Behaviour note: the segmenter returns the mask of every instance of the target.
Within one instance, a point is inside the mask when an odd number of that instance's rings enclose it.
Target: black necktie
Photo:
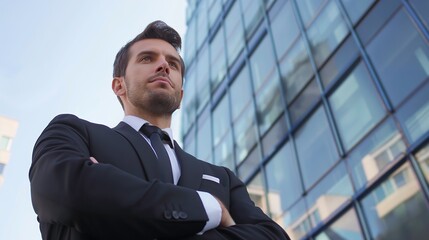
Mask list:
[[[167,152],[163,144],[163,140],[167,142],[172,147],[172,143],[167,133],[163,132],[160,128],[148,124],[144,124],[140,129],[141,132],[150,139],[153,148],[158,158],[158,163],[161,176],[160,175],[160,180],[169,183],[173,183],[172,169],[169,157]]]

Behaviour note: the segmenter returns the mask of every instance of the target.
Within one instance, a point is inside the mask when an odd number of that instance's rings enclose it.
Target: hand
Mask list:
[[[228,210],[224,205],[219,199],[215,197],[217,201],[218,201],[220,205],[222,210],[222,214],[221,219],[220,226],[224,227],[228,227],[232,226],[236,224],[232,217],[231,216]]]
[[[90,157],[90,159],[92,162],[97,164],[98,162],[94,157]]]

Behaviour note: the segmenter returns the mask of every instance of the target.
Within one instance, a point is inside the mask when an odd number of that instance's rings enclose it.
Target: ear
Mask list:
[[[181,108],[182,98],[183,100],[184,91],[182,87],[180,95],[180,103],[177,109],[180,109]]]
[[[124,96],[126,92],[124,77],[114,77],[114,79],[112,81],[112,89],[116,96],[117,95],[118,97],[123,96]]]

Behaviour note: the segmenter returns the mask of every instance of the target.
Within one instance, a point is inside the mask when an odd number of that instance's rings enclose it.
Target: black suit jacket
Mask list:
[[[156,159],[151,147],[139,134],[127,124],[122,122],[113,129],[86,121],[71,115],[60,115],[52,120],[36,142],[33,153],[33,160],[30,170],[31,193],[33,205],[38,218],[43,239],[74,239],[78,240],[91,239],[143,240],[148,239],[244,239],[248,240],[277,239],[289,239],[283,229],[264,214],[250,199],[244,184],[227,168],[215,166],[197,159],[183,151],[176,142],[175,149],[181,169],[181,176],[177,185],[164,183],[156,179],[157,170],[152,164]],[[237,225],[230,227],[221,227],[208,231],[201,235],[196,235],[204,226],[208,218],[199,196],[195,190],[208,192],[220,199],[229,210]],[[220,183],[202,178],[203,173],[218,178]],[[98,160],[100,164],[94,164],[88,159],[92,156]]]

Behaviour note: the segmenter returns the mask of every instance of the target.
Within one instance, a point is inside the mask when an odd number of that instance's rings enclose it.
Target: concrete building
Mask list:
[[[246,183],[253,200],[288,232],[293,239],[426,239],[426,228],[429,222],[429,1],[423,0],[188,0],[187,19],[187,31],[184,42],[184,58],[187,68],[184,86],[185,92],[182,109],[182,136],[185,150],[208,162],[229,167]]]

